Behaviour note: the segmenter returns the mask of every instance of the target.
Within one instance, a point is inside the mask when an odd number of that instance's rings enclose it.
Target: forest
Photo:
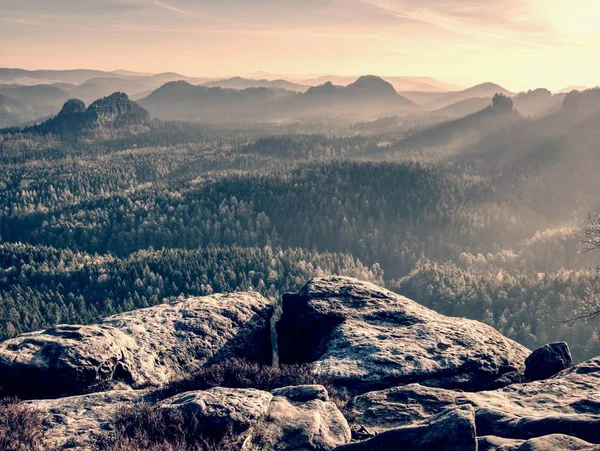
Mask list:
[[[6,130],[0,136],[0,339],[61,323],[88,323],[111,314],[185,297],[239,290],[256,290],[272,298],[299,288],[314,274],[343,274],[374,281],[440,312],[482,320],[531,349],[555,340],[567,340],[577,360],[600,354],[597,321],[569,322],[584,300],[598,292],[596,265],[599,255],[583,253],[580,244],[590,214],[599,211],[598,108],[578,107],[568,95],[563,110],[538,118],[523,117],[512,108],[493,106],[458,120],[403,121],[391,118],[351,124],[308,123],[241,125],[212,125],[153,121],[146,129],[124,134],[102,129],[93,136],[73,136]],[[596,90],[586,95],[595,100]]]

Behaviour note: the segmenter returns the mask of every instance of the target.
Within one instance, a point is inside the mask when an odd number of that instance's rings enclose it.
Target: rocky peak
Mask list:
[[[513,111],[513,102],[511,98],[501,93],[496,93],[493,98],[491,107],[493,112],[502,113],[509,113]]]
[[[78,99],[69,99],[63,106],[61,110],[57,116],[65,117],[83,114],[86,110],[86,106],[84,102]]]
[[[100,126],[112,124],[120,124],[122,125],[136,123],[142,124],[149,120],[149,113],[136,103],[130,100],[126,93],[117,92],[95,101],[91,104],[86,112],[87,119],[91,123]]]
[[[70,99],[63,106],[58,115],[38,125],[24,129],[24,131],[37,134],[74,135],[91,132],[100,128],[117,129],[148,125],[150,121],[150,116],[148,112],[130,99],[126,94],[119,92],[95,101],[86,109],[84,102],[77,99]]]
[[[360,77],[353,83],[347,86],[350,91],[362,94],[395,96],[397,94],[395,89],[390,83],[379,77],[372,75],[366,75]]]

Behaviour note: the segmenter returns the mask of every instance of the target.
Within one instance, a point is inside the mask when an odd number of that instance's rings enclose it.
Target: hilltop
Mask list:
[[[42,135],[46,134],[67,135],[106,130],[118,131],[148,125],[150,121],[150,116],[148,112],[130,99],[125,93],[117,92],[95,101],[87,109],[85,103],[77,99],[71,99],[65,103],[58,115],[45,121],[38,125],[25,128],[22,132]]]

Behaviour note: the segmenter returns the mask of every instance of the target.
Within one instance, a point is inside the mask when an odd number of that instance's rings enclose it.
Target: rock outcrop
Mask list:
[[[134,124],[142,124],[147,123],[150,117],[149,113],[135,102],[131,101],[125,93],[117,92],[95,101],[88,108],[85,113],[86,119],[90,127],[100,127],[104,126],[119,127],[128,126]]]
[[[59,326],[43,331],[26,334],[0,343],[0,385],[3,394],[14,394],[24,397],[47,397],[78,394],[105,389],[113,383],[120,382],[134,388],[158,386],[170,381],[189,377],[205,364],[235,356],[257,361],[270,362],[271,350],[268,322],[272,309],[270,301],[255,293],[236,293],[189,299],[178,303],[161,305],[109,317],[97,325],[83,326]]]
[[[160,402],[161,407],[179,410],[185,416],[194,416],[201,423],[203,428],[217,434],[225,434],[230,427],[234,434],[244,434],[259,421],[267,415],[273,395],[269,392],[253,389],[243,389],[217,387],[206,390],[182,393]]]
[[[150,113],[135,102],[131,101],[125,93],[115,92],[109,96],[96,100],[86,109],[84,102],[77,99],[70,99],[63,106],[59,114],[38,125],[26,128],[25,132],[36,134],[73,135],[93,133],[101,129],[113,131],[146,126],[150,123]]]
[[[600,450],[600,357],[574,366],[566,343],[553,343],[531,352],[480,322],[440,315],[410,300],[369,283],[343,277],[315,278],[296,294],[286,294],[276,307],[257,293],[238,293],[195,298],[108,317],[96,326],[61,326],[0,342],[0,383],[4,394],[50,397],[76,393],[80,396],[27,402],[43,414],[48,446],[85,451],[109,428],[117,406],[139,402],[155,402],[159,412],[190,419],[211,434],[232,433],[243,451],[275,450],[338,451],[382,450],[511,451]],[[282,363],[306,363],[316,378],[351,396],[345,409],[353,429],[322,385],[298,385],[267,391],[250,388],[216,387],[200,391],[189,391],[172,396],[177,383],[167,389],[150,392],[144,387],[161,386],[172,380],[191,378],[203,367],[235,356],[268,364],[273,356]],[[101,393],[81,394],[106,389]]]
[[[288,387],[274,391],[272,400],[267,415],[260,426],[249,438],[243,449],[245,451],[253,451],[272,450],[276,451],[293,450],[329,450],[349,442],[351,438],[351,433],[348,423],[334,403],[329,400],[328,394],[324,387],[318,386],[306,386]]]
[[[44,442],[48,449],[70,449],[74,451],[88,451],[96,440],[102,437],[108,428],[119,406],[140,402],[149,394],[147,390],[115,390],[86,395],[44,400],[27,401],[27,405],[40,412],[43,417],[44,433]]]
[[[436,313],[404,297],[369,283],[343,277],[313,278],[298,294],[284,294],[282,306],[283,312],[278,327],[280,361],[284,363],[311,362],[317,374],[339,386],[345,386],[356,392],[361,392],[416,382],[436,387],[459,388],[471,391],[504,385],[520,378],[524,370],[524,362],[529,353],[526,348],[506,338],[490,327],[479,322],[460,318],[450,318]]]
[[[382,432],[393,428],[420,423],[451,408],[466,405],[472,406],[474,410],[477,435],[481,437],[490,436],[516,440],[528,440],[553,434],[561,434],[591,443],[600,444],[600,357],[568,369],[548,380],[511,385],[501,389],[473,393],[429,387],[414,384],[371,392],[357,397],[354,401],[354,413],[357,422],[376,432]]]
[[[563,370],[569,368],[572,364],[572,357],[567,343],[561,342],[548,344],[534,351],[525,361],[525,376],[530,380],[543,380],[551,377]]]
[[[215,388],[209,390],[183,393],[159,402],[160,409],[176,409],[184,416],[198,421],[202,429],[214,437],[232,430],[244,451],[277,450],[285,451],[289,450],[320,451],[331,450],[350,441],[351,435],[347,421],[329,397],[323,386],[296,386],[277,390],[272,393],[251,389]],[[118,390],[64,398],[27,402],[29,406],[38,410],[44,417],[45,433],[44,437],[49,448],[70,449],[77,451],[87,451],[93,448],[93,444],[109,430],[117,407],[150,401],[149,391]]]
[[[473,409],[469,406],[461,406],[431,418],[426,422],[385,431],[367,440],[337,447],[335,451],[408,450],[434,451],[438,450],[451,451],[478,451],[478,446],[475,428],[475,421]]]

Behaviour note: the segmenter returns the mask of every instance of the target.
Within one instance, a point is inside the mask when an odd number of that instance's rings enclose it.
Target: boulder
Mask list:
[[[43,331],[26,334],[0,343],[0,394],[13,394],[25,398],[70,395],[105,389],[118,382],[137,388],[161,385],[170,381],[189,377],[205,364],[236,356],[258,361],[271,362],[271,348],[268,323],[272,308],[270,301],[255,293],[234,293],[187,299],[179,303],[165,304],[112,316],[93,326],[62,325]]]
[[[586,451],[599,450],[598,446],[567,435],[557,434],[553,434],[528,440],[520,440],[504,439],[492,436],[488,436],[478,439],[479,451]]]
[[[185,416],[194,415],[206,430],[217,435],[226,433],[229,429],[235,434],[241,434],[245,432],[266,416],[270,404],[273,397],[272,393],[254,389],[241,389],[217,387],[202,391],[186,392],[167,399],[160,403],[161,407],[179,410]]]
[[[569,347],[566,342],[557,342],[548,344],[532,352],[525,362],[525,376],[530,380],[540,380],[549,378],[572,365],[572,359]]]
[[[281,318],[277,325],[280,362],[285,363],[311,363],[316,373],[336,385],[346,387],[356,392],[362,392],[416,382],[433,386],[477,390],[510,383],[520,378],[524,370],[524,362],[530,351],[482,323],[462,318],[450,318],[428,309],[413,301],[372,284],[345,277],[314,278],[296,294],[283,295]]]
[[[576,438],[560,434],[552,434],[550,435],[532,439],[526,441],[517,448],[516,451],[591,451],[593,450],[598,451],[599,447]]]
[[[563,434],[595,444],[600,444],[600,357],[571,368],[550,379],[514,385],[495,390],[474,393],[430,387],[414,384],[364,394],[355,398],[353,404],[353,414],[356,422],[375,432],[382,432],[396,427],[417,424],[456,406],[469,405],[474,409],[478,436],[493,436],[507,439],[528,440],[553,434]]]
[[[430,418],[427,422],[388,430],[364,441],[352,443],[338,447],[335,451],[376,451],[409,450],[432,451],[442,450],[447,451],[478,451],[478,444],[475,429],[474,413],[471,406],[461,406]]]
[[[118,407],[122,405],[143,401],[148,394],[146,390],[116,390],[99,393],[55,399],[29,401],[24,403],[43,414],[44,441],[48,449],[68,449],[76,451],[86,451],[92,449],[93,443],[108,429]]]
[[[280,451],[296,450],[301,451],[321,451],[330,450],[349,442],[351,438],[351,430],[346,420],[334,403],[330,401],[326,389],[321,386],[296,386],[274,391],[272,400],[267,414],[262,423],[255,428],[244,444],[243,451],[259,451],[263,450]]]

